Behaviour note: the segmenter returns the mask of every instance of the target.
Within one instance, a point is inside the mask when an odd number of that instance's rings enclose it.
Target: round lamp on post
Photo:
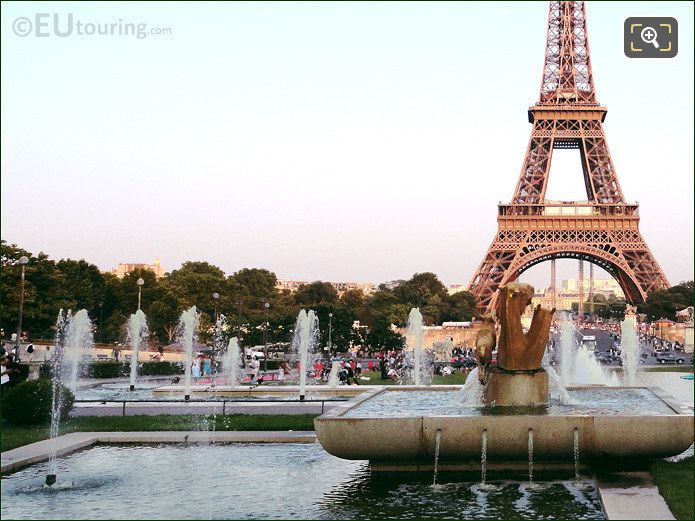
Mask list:
[[[215,322],[216,324],[219,318],[218,315],[218,300],[220,296],[218,292],[214,292],[212,296],[214,300],[214,314]]]
[[[18,263],[21,267],[20,290],[20,294],[18,316],[18,321],[16,339],[16,356],[19,357],[19,351],[20,341],[22,329],[23,307],[24,294],[25,280],[25,268],[29,261],[29,258],[26,256],[22,256],[18,259]]]
[[[142,278],[138,278],[137,282],[138,288],[138,308],[136,309],[140,310],[141,308],[141,301],[142,287],[145,283],[144,279]]]

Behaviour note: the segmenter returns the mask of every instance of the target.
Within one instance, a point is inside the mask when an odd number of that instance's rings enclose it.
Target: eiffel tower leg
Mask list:
[[[579,260],[578,273],[579,273],[578,280],[578,322],[581,323],[583,322],[584,314],[583,316],[584,310],[584,264],[583,260]]]
[[[551,263],[551,307],[555,310],[557,307],[557,297],[556,274],[556,260],[552,258]]]
[[[669,282],[641,235],[638,231],[632,231],[628,234],[626,231],[622,236],[616,236],[616,232],[613,232],[614,237],[618,239],[618,248],[622,256],[625,260],[631,271],[632,278],[636,281],[641,294],[636,298],[632,295],[625,294],[629,303],[634,304],[641,303],[649,292],[665,289],[670,286]]]
[[[515,242],[508,242],[508,236],[503,232],[498,232],[489,249],[469,285],[469,291],[475,296],[477,305],[477,312],[481,314],[494,312],[496,305],[496,294],[498,287],[501,283],[506,282],[505,278],[508,274],[509,268],[517,257],[522,245],[521,241]]]

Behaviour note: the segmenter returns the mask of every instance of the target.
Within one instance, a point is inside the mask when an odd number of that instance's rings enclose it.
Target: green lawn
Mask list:
[[[667,365],[652,367],[648,367],[643,370],[650,372],[676,372],[693,373],[693,366],[684,364],[682,365]]]
[[[214,417],[201,415],[133,415],[135,416],[81,417],[69,418],[61,424],[61,434],[80,431],[90,432],[97,431],[153,431],[212,430]],[[313,419],[317,416],[312,414],[292,415],[257,415],[231,414],[229,415],[218,415],[215,420],[215,430],[226,431],[234,431],[257,430],[261,431],[282,430],[314,430]],[[0,424],[0,450],[4,451],[48,438],[49,434],[49,425],[37,426],[13,426],[2,420]]]
[[[670,509],[676,518],[690,520],[694,519],[695,462],[695,458],[693,456],[677,462],[657,461],[651,465],[650,470],[659,489],[660,494],[664,497]]]
[[[439,385],[462,385],[465,383],[468,373],[463,373],[459,371],[453,371],[455,372],[448,376],[442,376],[436,375],[433,377],[432,384]],[[400,382],[396,380],[382,380],[378,371],[362,372],[362,376],[369,378],[369,381],[359,379],[360,385],[400,385]]]

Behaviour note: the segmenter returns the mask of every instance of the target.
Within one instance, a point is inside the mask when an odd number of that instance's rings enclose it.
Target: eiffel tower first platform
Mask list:
[[[498,231],[469,286],[469,291],[475,296],[479,313],[495,310],[498,286],[516,280],[522,272],[541,262],[561,258],[570,258],[595,264],[606,270],[618,281],[631,304],[642,303],[649,292],[669,287],[669,282],[640,234],[638,205],[626,203],[611,158],[603,129],[607,109],[596,101],[587,36],[585,6],[583,1],[550,1],[546,50],[539,101],[528,110],[529,121],[533,126],[524,161],[511,203],[498,205]],[[579,149],[587,198],[585,202],[547,201],[545,197],[553,149]]]

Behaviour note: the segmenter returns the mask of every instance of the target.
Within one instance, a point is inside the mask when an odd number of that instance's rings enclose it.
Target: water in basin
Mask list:
[[[113,519],[192,519],[375,519],[491,519],[508,518],[545,519],[605,519],[595,485],[591,480],[571,480],[569,475],[537,475],[535,485],[529,486],[522,475],[489,473],[486,486],[478,485],[479,474],[439,473],[437,486],[432,486],[432,475],[415,473],[372,473],[366,462],[343,460],[329,455],[317,444],[290,444],[118,446],[100,446],[73,454],[57,461],[58,484],[50,490],[43,486],[46,464],[37,464],[1,478],[2,502],[0,512],[2,519]]]
[[[650,390],[646,388],[627,388],[592,387],[568,389],[571,402],[567,404],[554,403],[541,407],[483,407],[467,406],[459,402],[460,395],[459,391],[389,391],[381,393],[348,410],[342,417],[400,417],[441,416],[477,416],[501,414],[539,414],[555,416],[608,415],[648,416],[676,414],[673,410]]]

